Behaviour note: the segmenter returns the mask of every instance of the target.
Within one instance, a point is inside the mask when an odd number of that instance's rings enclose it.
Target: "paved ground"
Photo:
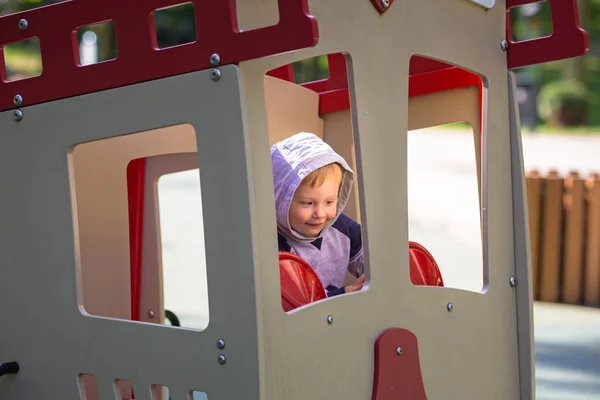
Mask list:
[[[476,180],[472,138],[468,132],[444,130],[424,130],[409,134],[409,230],[411,239],[425,244],[435,256],[442,269],[447,286],[479,291],[482,285],[482,267]],[[600,310],[536,303],[535,308],[536,374],[537,400],[583,400],[600,399]],[[203,260],[201,213],[194,207],[200,196],[197,175],[185,173],[158,181],[163,210],[172,210],[163,214],[166,306],[178,313],[184,323],[201,328],[206,324],[206,310],[202,305],[207,292],[202,271],[179,268],[194,259]],[[590,171],[600,172],[600,137],[576,137],[537,135],[523,136],[524,156],[527,170],[535,168],[544,172],[554,167],[562,173],[575,169],[586,175]]]

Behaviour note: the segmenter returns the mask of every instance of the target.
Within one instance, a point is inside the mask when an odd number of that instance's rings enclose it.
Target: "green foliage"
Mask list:
[[[586,122],[588,112],[590,104],[590,96],[585,86],[580,82],[573,80],[560,80],[545,84],[541,89],[538,96],[538,112],[541,118],[550,125],[559,126],[572,126],[581,125]]]

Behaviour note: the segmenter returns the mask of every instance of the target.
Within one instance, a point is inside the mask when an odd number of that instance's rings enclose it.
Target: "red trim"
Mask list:
[[[518,42],[513,42],[510,14],[510,9],[522,5],[538,2],[540,0],[506,0],[506,28],[509,45],[507,51],[507,61],[508,69],[513,69],[553,61],[581,56],[587,53],[589,46],[589,40],[586,31],[580,27],[577,0],[547,0],[550,6],[553,31],[552,35],[545,37]]]
[[[375,343],[375,359],[374,382],[372,400],[396,400],[400,399],[421,400],[427,399],[421,371],[417,337],[409,330],[398,328],[390,328],[378,337]],[[401,348],[401,355],[397,353],[397,348]]]
[[[317,20],[308,13],[308,0],[278,0],[279,20],[278,25],[242,32],[238,31],[235,0],[188,0],[194,3],[198,41],[192,43],[160,50],[156,46],[152,15],[154,10],[187,2],[183,0],[147,0],[124,5],[122,0],[106,0],[99,2],[73,0],[19,13],[0,17],[0,48],[7,44],[36,37],[40,40],[43,71],[40,76],[12,82],[0,81],[0,111],[14,108],[13,96],[19,94],[23,97],[25,106],[200,70],[210,68],[210,54],[219,53],[222,65],[230,64],[314,46],[319,39]],[[83,67],[77,65],[78,53],[76,28],[112,19],[114,21],[118,46],[118,57],[114,60]],[[29,28],[22,32],[17,25],[21,18],[27,19]]]
[[[292,64],[288,64],[270,71],[266,74],[269,76],[284,80],[291,82],[294,82],[294,75],[293,66]]]
[[[383,1],[381,0],[371,0],[372,3],[377,10],[380,14],[383,14],[388,11],[391,7],[394,1],[395,0],[389,0],[389,4],[387,8],[384,8],[381,3]]]
[[[409,97],[418,96],[465,87],[480,86],[480,96],[481,98],[482,79],[477,75],[453,66],[432,60],[431,63],[423,62],[424,58],[415,56],[411,59],[411,75],[409,79]],[[349,93],[347,87],[347,81],[341,79],[342,75],[345,79],[347,75],[344,59],[344,65],[343,69],[335,64],[330,64],[330,78],[301,85],[319,93],[319,114],[323,115],[337,111],[349,109],[350,105]],[[443,69],[434,69],[442,65]],[[413,59],[417,60],[413,66]]]
[[[129,217],[130,261],[131,301],[131,319],[137,321],[140,317],[141,281],[142,255],[143,222],[144,208],[144,190],[145,168],[145,158],[132,160],[128,165],[127,170],[128,205]]]

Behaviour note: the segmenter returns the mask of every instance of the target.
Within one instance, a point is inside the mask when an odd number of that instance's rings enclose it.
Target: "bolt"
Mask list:
[[[402,351],[401,347],[397,347],[396,352],[396,353],[398,356],[402,355],[403,351]]]
[[[511,287],[515,287],[517,283],[516,280],[515,276],[513,274],[509,279],[509,283]]]
[[[221,79],[221,73],[219,69],[213,69],[211,73],[211,77],[213,81],[217,81]]]
[[[503,39],[501,42],[501,49],[504,51],[506,51],[508,47],[509,44],[507,40]]]
[[[330,325],[333,323],[333,319],[332,315],[329,315],[327,318],[328,325],[329,323]]]
[[[217,348],[220,349],[224,349],[225,347],[225,341],[221,339],[220,338],[217,342]]]
[[[21,121],[23,118],[23,112],[20,110],[15,110],[13,114],[13,117],[16,122]]]
[[[148,311],[148,314],[149,318],[153,319],[155,316],[155,312],[153,310],[149,310],[151,311]]]
[[[211,65],[216,67],[217,66],[220,64],[220,58],[219,54],[215,54],[217,53],[210,55],[210,61]]]
[[[383,8],[387,9],[390,5],[390,0],[381,0],[381,4]]]
[[[447,306],[447,311],[450,312],[453,310],[453,305],[452,303],[448,303]]]
[[[226,362],[227,361],[225,355],[221,354],[220,356],[219,354],[218,360],[219,364],[224,365]]]
[[[21,19],[18,24],[21,31],[25,31],[28,27],[28,21],[25,19]]]
[[[23,99],[21,95],[18,94],[14,96],[13,101],[14,105],[18,107],[22,105],[23,101]]]

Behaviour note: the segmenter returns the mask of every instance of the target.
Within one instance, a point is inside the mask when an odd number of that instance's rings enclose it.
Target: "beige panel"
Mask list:
[[[184,152],[196,146],[195,132],[189,124],[160,129],[99,141],[80,144],[73,149],[73,165],[80,254],[79,266],[83,284],[83,306],[89,314],[125,319],[130,319],[130,265],[128,207],[126,172],[127,165],[133,159],[166,153]]]
[[[353,136],[351,114],[350,110],[343,110],[332,113],[323,116],[325,127],[323,139],[339,154],[344,158],[349,165],[354,170],[356,177],[355,184],[350,195],[350,197],[344,212],[349,217],[360,223],[360,201],[358,196],[360,184],[356,166],[355,148]]]
[[[326,399],[336,392],[336,397],[352,400],[363,400],[372,396],[374,363],[373,344],[383,329],[403,326],[418,336],[421,367],[428,399],[468,398],[517,399],[520,391],[515,296],[507,282],[514,269],[508,98],[506,56],[499,45],[505,34],[505,10],[500,6],[486,11],[471,4],[430,0],[409,0],[395,3],[385,15],[380,16],[369,1],[359,0],[311,1],[308,6],[319,22],[320,42],[315,48],[240,64],[244,93],[250,175],[252,182],[255,259],[260,342],[261,399]],[[264,102],[263,76],[269,69],[306,58],[341,51],[349,52],[354,125],[359,139],[364,196],[362,221],[366,229],[365,241],[370,268],[366,290],[318,303],[289,315],[282,312],[276,265],[276,239],[272,181],[264,178],[270,174],[268,125]],[[482,176],[482,182],[490,181],[483,197],[484,255],[489,263],[489,284],[483,294],[450,289],[414,288],[408,278],[406,163],[408,116],[408,69],[410,57],[415,53],[455,63],[486,77],[484,103],[487,107],[482,162],[491,166]],[[396,171],[397,179],[387,179],[390,169]],[[455,304],[451,314],[445,309],[448,302]],[[332,325],[326,323],[328,314],[335,318]]]
[[[317,93],[298,85],[276,78],[264,76],[264,89],[266,105],[268,112],[268,128],[271,144],[275,143],[295,134],[301,132],[308,132],[313,133],[319,137],[323,137],[323,131],[324,121],[318,116],[319,98]]]

